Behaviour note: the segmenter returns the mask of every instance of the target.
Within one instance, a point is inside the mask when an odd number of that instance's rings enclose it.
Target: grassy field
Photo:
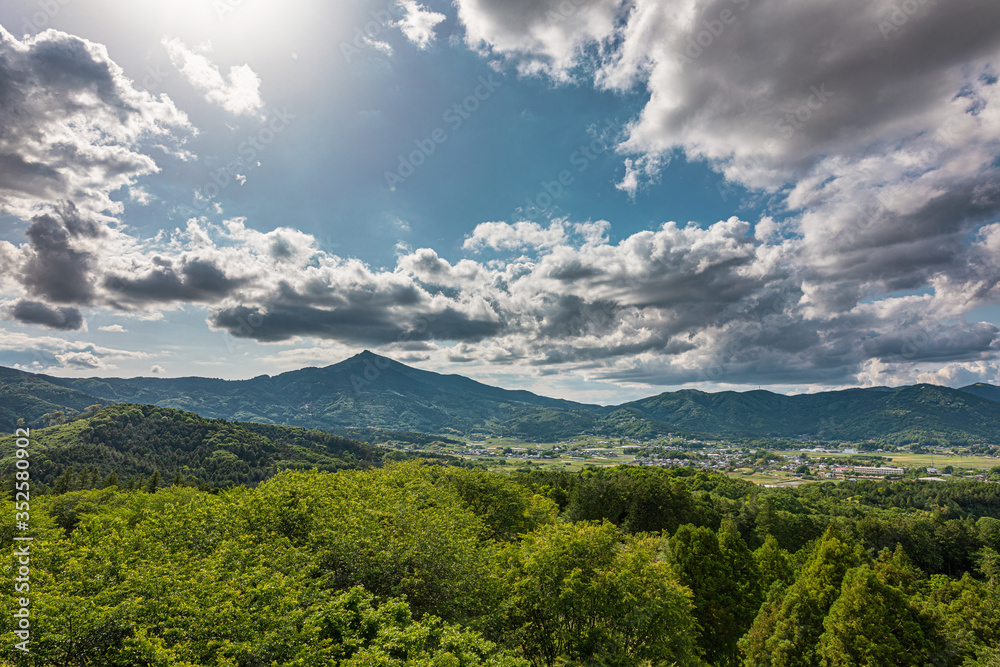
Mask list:
[[[733,477],[761,485],[798,485],[806,483],[810,483],[810,480],[803,480],[785,471],[767,471],[755,472],[748,474],[751,469],[738,469],[733,472],[727,473],[728,476]]]
[[[977,457],[941,454],[914,454],[903,452],[901,453],[885,453],[884,456],[890,465],[895,465],[908,468],[933,467],[941,469],[949,465],[959,468],[987,470],[1000,465],[1000,458],[986,457]],[[813,459],[825,458],[830,459],[845,459],[852,455],[816,453],[808,451],[809,457]]]
[[[956,467],[987,470],[1000,465],[1000,459],[989,457],[974,457],[954,455],[942,455],[936,454],[932,457],[928,454],[904,454],[893,454],[893,463],[908,467],[929,467],[943,468],[949,465]]]

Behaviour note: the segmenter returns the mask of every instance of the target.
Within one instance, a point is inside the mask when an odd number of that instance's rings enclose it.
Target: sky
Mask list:
[[[853,386],[1000,382],[1000,3],[981,0],[342,0],[171,0],[5,0],[0,10],[0,365],[61,376],[204,376],[237,379],[331,364],[367,349],[414,366],[562,398],[609,404],[680,388],[809,392]]]

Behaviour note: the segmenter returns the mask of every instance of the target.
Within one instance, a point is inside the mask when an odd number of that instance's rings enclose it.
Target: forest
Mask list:
[[[8,585],[0,599],[4,618],[12,619],[22,596],[30,595],[31,652],[17,651],[7,630],[0,658],[5,665],[186,666],[487,666],[501,667],[721,665],[1000,665],[1000,484],[895,482],[819,483],[792,489],[766,489],[720,475],[681,469],[604,468],[572,473],[531,472],[508,475],[426,461],[406,461],[358,470],[288,470],[257,484],[210,490],[180,483],[133,490],[79,476],[67,491],[31,497],[30,591],[14,593]],[[14,526],[5,520],[2,539],[12,545]],[[5,563],[10,581],[18,569],[16,556]],[[13,517],[15,500],[8,498],[1,511]]]

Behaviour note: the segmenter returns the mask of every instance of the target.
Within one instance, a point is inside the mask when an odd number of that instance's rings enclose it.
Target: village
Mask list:
[[[397,449],[413,453],[423,452],[462,458],[494,470],[562,469],[572,471],[590,467],[629,466],[670,468],[685,467],[742,477],[765,486],[788,486],[813,482],[870,479],[916,479],[932,482],[945,482],[957,479],[1000,481],[1000,458],[994,455],[974,454],[961,447],[911,451],[906,447],[863,451],[854,443],[803,443],[769,442],[765,448],[738,443],[674,437],[648,441],[625,438],[610,438],[588,434],[553,443],[524,442],[513,438],[476,434],[475,438],[463,445],[436,443],[418,447],[402,446]]]

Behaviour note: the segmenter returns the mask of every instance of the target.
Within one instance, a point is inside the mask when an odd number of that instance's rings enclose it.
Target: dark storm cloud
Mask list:
[[[63,179],[59,172],[52,166],[39,162],[27,160],[19,155],[5,154],[0,154],[0,190],[18,191],[39,198],[47,197],[50,193],[58,191],[63,185]]]
[[[96,259],[89,251],[75,249],[74,245],[76,241],[99,238],[103,233],[103,226],[83,216],[73,203],[63,203],[52,213],[36,216],[27,231],[30,250],[22,268],[20,281],[29,292],[56,303],[89,304],[93,299],[92,272]]]
[[[290,306],[323,307],[361,307],[366,310],[378,311],[395,306],[414,306],[422,302],[421,290],[414,284],[397,283],[376,287],[366,284],[358,286],[332,284],[326,280],[312,279],[297,289],[284,281],[280,282],[274,301]]]
[[[20,300],[11,308],[10,313],[14,319],[22,323],[40,325],[48,328],[62,330],[80,330],[83,326],[83,317],[79,309],[68,307],[52,308],[38,301]]]
[[[539,315],[540,321],[540,331],[543,335],[555,337],[578,336],[587,333],[605,333],[611,331],[614,327],[617,312],[622,307],[609,299],[589,303],[579,296],[571,294],[564,294],[552,299],[550,304]]]
[[[917,327],[892,332],[864,342],[863,353],[869,357],[884,359],[890,361],[915,359],[941,361],[963,361],[983,358],[986,353],[994,352],[1000,344],[1000,328],[990,323],[981,322],[959,327],[947,327],[939,326]]]
[[[141,304],[151,302],[168,303],[173,302],[218,302],[246,283],[247,279],[236,279],[228,277],[223,271],[209,261],[195,260],[185,263],[179,272],[168,266],[164,266],[161,259],[160,267],[138,278],[119,276],[108,276],[104,281],[104,286],[114,297],[135,304]]]
[[[304,306],[277,305],[266,311],[256,307],[239,306],[222,310],[212,314],[208,320],[213,327],[225,330],[235,337],[252,339],[262,342],[278,342],[297,336],[328,338],[360,344],[369,343],[385,344],[409,340],[423,341],[436,339],[478,341],[497,334],[503,328],[499,322],[477,319],[450,307],[434,313],[406,313],[407,319],[380,307],[369,307],[364,304],[353,304],[332,310]]]
[[[880,281],[888,291],[919,288],[935,273],[962,275],[969,260],[968,235],[977,227],[995,219],[1000,212],[1000,169],[989,167],[979,171],[974,178],[948,184],[948,189],[904,214],[894,213],[875,201],[853,210],[855,214],[839,220],[834,210],[826,209],[831,215],[827,220],[808,221],[805,238],[808,253],[818,256],[816,262],[804,269],[804,274],[816,273],[822,280]]]

